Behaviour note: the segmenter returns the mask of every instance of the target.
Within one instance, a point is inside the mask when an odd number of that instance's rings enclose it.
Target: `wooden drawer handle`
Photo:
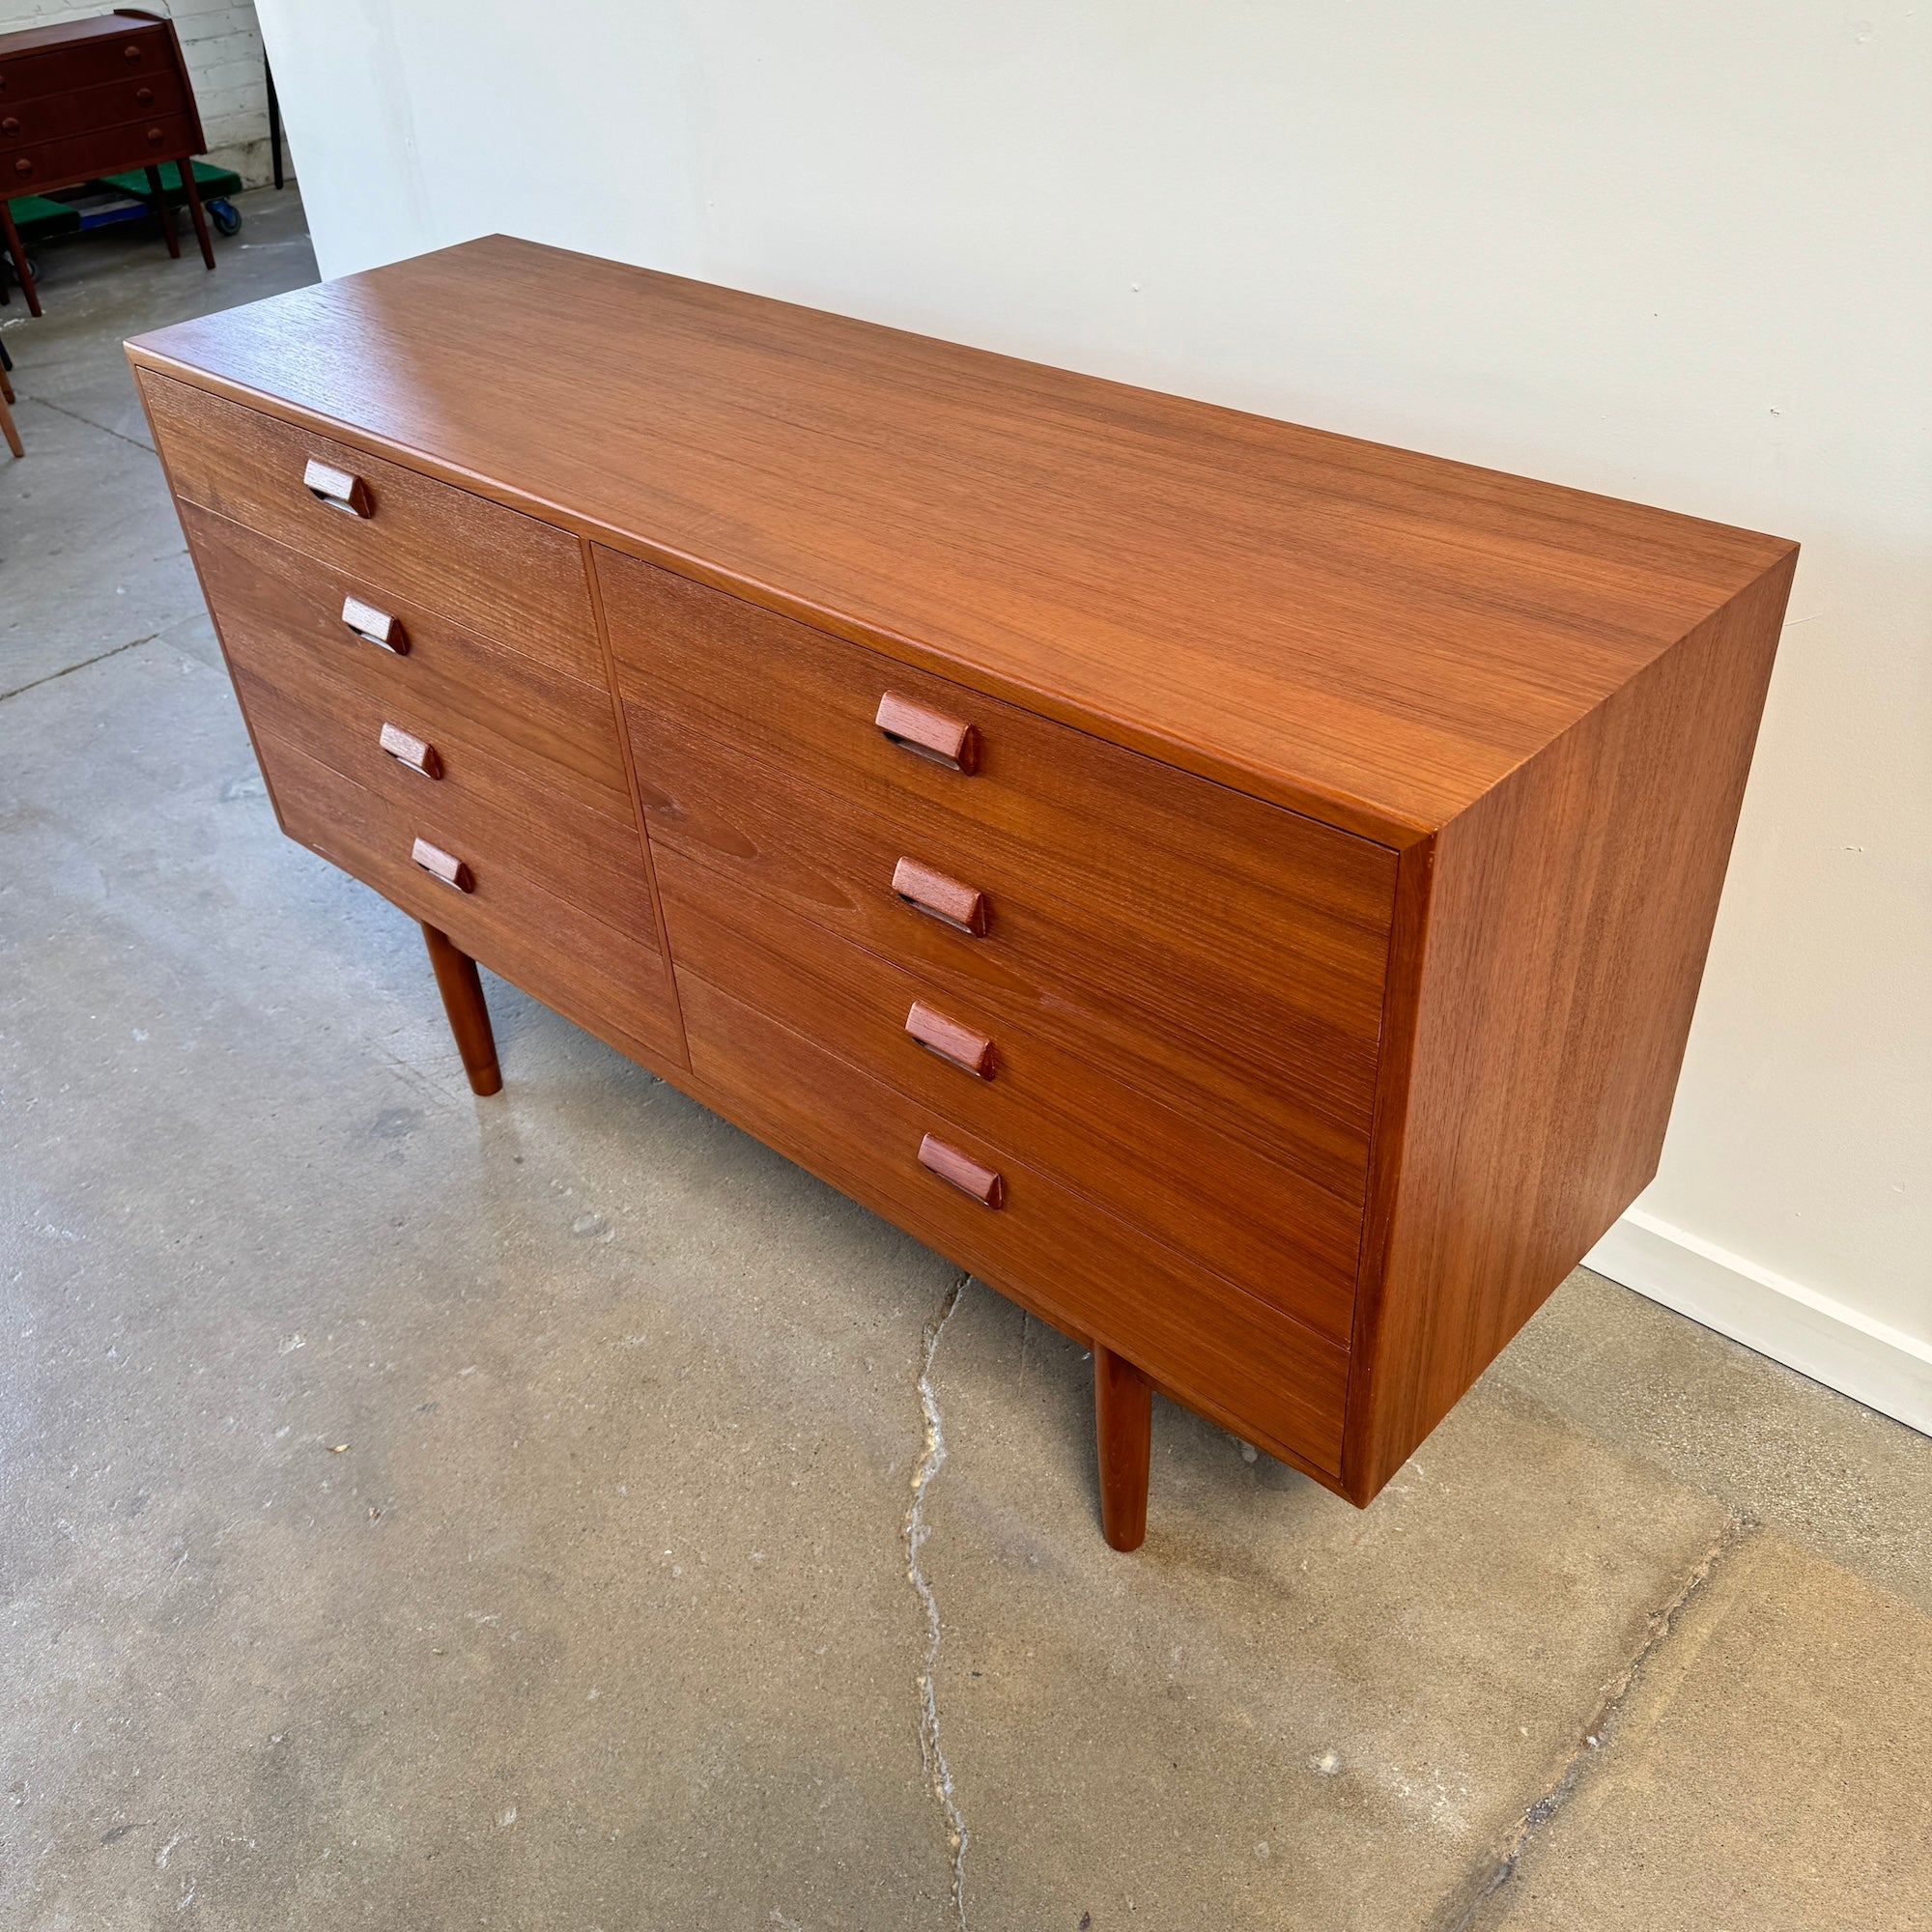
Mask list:
[[[412,856],[415,864],[444,883],[464,893],[473,892],[474,882],[469,867],[464,863],[418,837],[413,842]]]
[[[994,1068],[994,1042],[988,1037],[917,1001],[911,1006],[903,1030],[924,1049],[983,1080],[991,1079]]]
[[[124,58],[130,63],[139,63],[143,58],[143,48],[137,43],[128,43],[124,48]]]
[[[979,760],[979,737],[975,726],[890,690],[881,696],[875,719],[876,727],[895,745],[956,772],[971,776],[977,769]]]
[[[904,856],[896,862],[892,889],[909,907],[971,936],[984,936],[988,926],[988,910],[984,894],[925,867]]]
[[[981,1166],[962,1152],[927,1133],[922,1141],[918,1155],[919,1163],[989,1208],[998,1208],[1004,1205],[1004,1182],[1000,1173]]]
[[[398,656],[408,655],[409,639],[400,621],[391,615],[352,597],[345,597],[340,620],[357,637]]]
[[[306,464],[302,479],[304,487],[325,506],[366,520],[373,514],[373,503],[367,486],[361,478],[311,458]]]
[[[385,722],[380,730],[379,741],[381,749],[397,761],[432,780],[438,780],[443,775],[440,757],[432,745]]]

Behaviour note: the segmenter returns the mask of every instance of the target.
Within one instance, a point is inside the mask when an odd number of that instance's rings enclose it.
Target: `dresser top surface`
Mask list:
[[[1784,540],[1154,392],[497,236],[163,329],[129,345],[136,361],[357,431],[445,474],[864,641],[1398,845],[1449,820],[1792,551]]]
[[[135,14],[111,14],[81,19],[64,21],[0,34],[0,60],[110,37],[126,37],[164,25],[160,18]]]

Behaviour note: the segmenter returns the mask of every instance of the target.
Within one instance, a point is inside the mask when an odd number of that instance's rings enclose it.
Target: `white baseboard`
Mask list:
[[[1925,1434],[1932,1435],[1932,1346],[1636,1208],[1632,1208],[1584,1259],[1584,1265]]]

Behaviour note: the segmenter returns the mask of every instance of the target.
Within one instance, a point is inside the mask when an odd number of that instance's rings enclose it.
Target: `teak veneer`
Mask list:
[[[1790,542],[1183,400],[500,237],[143,336],[128,351],[281,826],[419,919],[466,1069],[479,1094],[500,1086],[478,959],[1093,1347],[1103,1531],[1121,1548],[1144,1534],[1152,1386],[1228,1426],[1360,1505],[1370,1500],[1655,1171],[1797,554]],[[508,306],[545,319],[531,351],[505,363],[486,317]]]

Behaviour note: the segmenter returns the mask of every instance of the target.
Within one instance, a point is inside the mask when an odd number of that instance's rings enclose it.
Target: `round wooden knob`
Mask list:
[[[19,129],[20,123],[17,117],[9,116],[0,120],[0,131],[9,134],[16,133]]]
[[[150,104],[154,98],[154,92],[152,88],[144,86],[138,90],[135,98],[138,104]]]
[[[147,138],[150,144],[159,145],[164,137],[164,130],[157,126],[147,129]]]
[[[129,43],[124,49],[124,58],[131,63],[137,63],[143,59],[143,50],[138,43]]]
[[[14,170],[17,176],[30,177],[33,172],[33,162],[23,156],[14,162]]]

